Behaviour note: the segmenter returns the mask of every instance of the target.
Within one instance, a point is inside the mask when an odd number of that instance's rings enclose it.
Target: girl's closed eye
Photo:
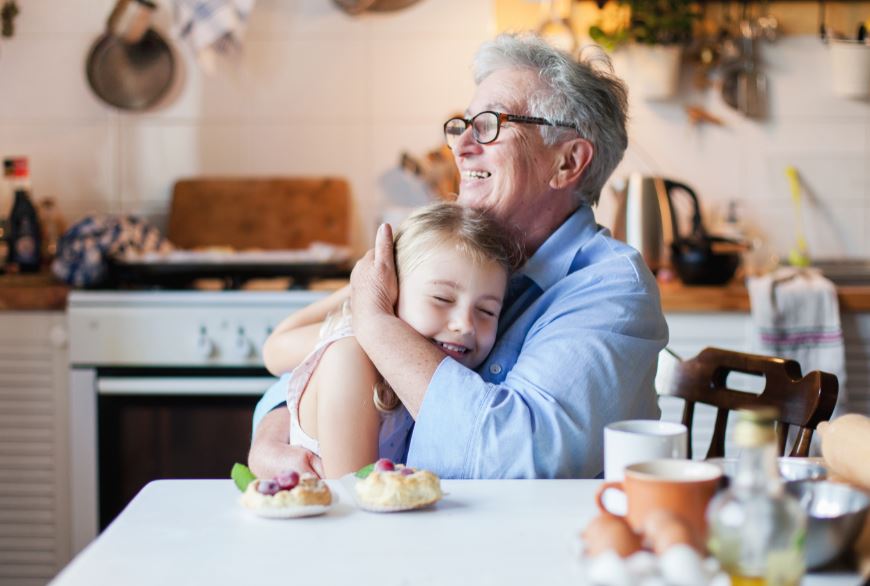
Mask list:
[[[448,297],[437,295],[433,295],[432,298],[439,303],[446,304],[452,303],[452,299]]]

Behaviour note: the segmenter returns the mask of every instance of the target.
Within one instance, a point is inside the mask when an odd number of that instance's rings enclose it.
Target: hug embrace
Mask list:
[[[258,476],[270,476],[287,467],[335,478],[381,456],[430,470],[446,478],[589,478],[602,472],[603,427],[612,421],[659,417],[654,382],[658,352],[667,344],[668,333],[655,281],[639,254],[596,224],[592,208],[627,147],[625,85],[614,76],[606,59],[579,61],[534,37],[503,35],[482,46],[474,60],[476,91],[464,115],[445,122],[444,134],[462,176],[456,204],[437,204],[419,211],[402,225],[394,242],[389,225],[379,228],[375,245],[355,266],[349,286],[285,319],[267,341],[263,351],[268,370],[282,377],[258,403],[249,463]]]

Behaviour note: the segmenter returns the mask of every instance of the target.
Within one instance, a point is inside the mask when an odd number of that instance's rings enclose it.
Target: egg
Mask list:
[[[585,553],[590,557],[595,557],[607,551],[613,551],[620,557],[625,558],[642,549],[640,536],[635,533],[624,518],[608,514],[602,514],[590,521],[581,536],[585,544]]]
[[[610,550],[602,553],[590,561],[587,572],[588,581],[595,585],[606,586],[633,586],[636,582],[624,560],[614,551]]]
[[[685,544],[678,544],[668,549],[664,554],[659,557],[659,566],[662,577],[670,584],[674,586],[695,586],[707,584],[710,578],[704,567],[702,559],[694,548]]]
[[[678,516],[666,510],[656,510],[649,513],[643,523],[643,534],[646,543],[659,557],[675,545],[686,545],[697,549],[697,541],[691,528]]]

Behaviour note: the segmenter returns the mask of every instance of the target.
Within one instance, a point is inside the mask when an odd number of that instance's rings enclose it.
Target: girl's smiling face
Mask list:
[[[446,354],[469,368],[475,368],[482,363],[494,345],[507,279],[505,268],[494,261],[477,262],[460,252],[448,241],[437,247],[401,278],[396,315],[422,335],[428,338]]]

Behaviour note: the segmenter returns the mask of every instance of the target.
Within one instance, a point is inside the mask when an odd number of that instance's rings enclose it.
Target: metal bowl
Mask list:
[[[801,458],[782,457],[778,459],[778,465],[781,478],[785,481],[810,480],[818,480],[827,478],[827,468],[816,460]],[[710,458],[708,462],[718,465],[722,470],[724,475],[729,479],[733,478],[736,473],[737,467],[737,458]]]
[[[786,490],[797,498],[808,515],[807,537],[805,554],[807,567],[811,569],[823,566],[840,557],[854,542],[863,525],[870,503],[870,495],[860,490],[847,485],[828,481],[801,480],[786,483]]]

